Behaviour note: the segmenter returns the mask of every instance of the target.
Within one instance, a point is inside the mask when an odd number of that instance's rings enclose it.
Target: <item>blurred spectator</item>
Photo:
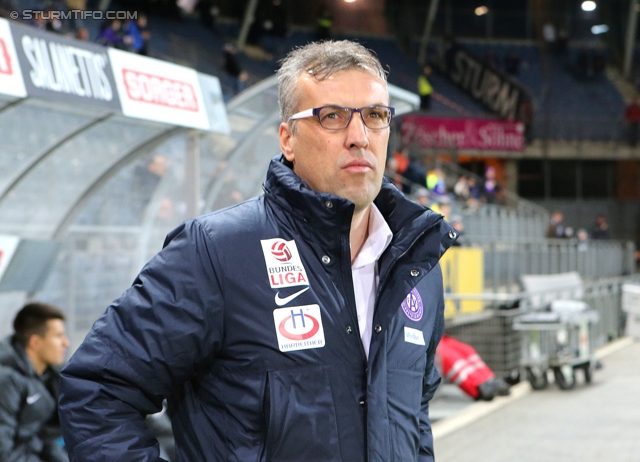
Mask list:
[[[130,37],[130,42],[128,47],[128,51],[135,53],[140,53],[144,45],[144,39],[141,31],[138,26],[137,21],[133,19],[127,19],[124,23],[123,27],[123,31],[124,35]]]
[[[461,202],[466,203],[470,197],[470,192],[468,180],[465,175],[461,175],[457,181],[454,186],[453,191],[457,200]]]
[[[419,188],[415,195],[416,199],[416,202],[423,206],[428,207],[429,199],[429,194],[427,189],[425,188]]]
[[[410,186],[404,184],[402,176],[408,167],[410,162],[408,155],[408,148],[403,148],[393,153],[391,157],[387,160],[386,168],[393,173],[393,181],[398,188],[406,194],[410,192]]]
[[[224,62],[223,67],[229,78],[231,83],[231,87],[234,95],[240,93],[244,88],[244,83],[248,78],[247,72],[243,70],[238,59],[237,50],[233,44],[227,42],[223,49],[223,56]]]
[[[323,41],[331,39],[332,15],[329,9],[324,5],[320,5],[318,12],[316,24],[316,41]]]
[[[149,54],[149,43],[151,34],[148,28],[148,20],[147,16],[143,13],[138,13],[136,21],[137,26],[142,36],[143,40],[142,47],[138,53],[141,55],[148,56]]]
[[[26,23],[29,25],[38,29],[43,30],[47,30],[48,25],[48,21],[45,19],[45,15],[43,11],[35,11],[34,9],[31,19]]]
[[[523,124],[524,128],[524,132],[525,142],[529,145],[533,140],[533,119],[534,115],[532,101],[527,98],[521,103],[520,108],[519,115],[519,119]]]
[[[556,43],[557,37],[555,25],[550,22],[548,22],[543,25],[542,32],[543,39],[545,46],[545,50],[548,52],[555,52],[556,48]]]
[[[519,73],[520,61],[520,57],[514,52],[510,52],[505,56],[504,63],[505,67],[505,71],[509,74],[514,75],[518,75]]]
[[[46,22],[45,27],[46,31],[58,34],[63,34],[67,31],[65,26],[59,17],[60,16],[56,13],[60,12],[52,7],[47,7],[44,12],[44,17]]]
[[[424,111],[428,111],[430,107],[431,96],[433,92],[433,88],[429,80],[429,77],[431,73],[431,70],[430,66],[424,66],[422,73],[418,78],[418,91],[420,98],[420,110]]]
[[[583,252],[588,250],[589,242],[589,237],[588,232],[584,229],[582,228],[577,231],[576,235],[577,239],[577,249],[579,252]]]
[[[78,40],[85,41],[89,41],[90,40],[90,36],[89,31],[86,27],[80,27],[76,32],[74,37]]]
[[[97,43],[108,47],[112,47],[125,50],[128,49],[132,41],[131,37],[125,35],[122,26],[122,21],[118,19],[116,19],[103,23],[101,30],[96,41]]]
[[[554,211],[552,215],[551,220],[546,232],[545,237],[548,238],[566,238],[565,229],[563,221],[563,213],[560,211]]]
[[[466,240],[464,236],[464,226],[461,215],[452,215],[449,221],[453,228],[458,232],[458,237],[451,246],[467,246]]]
[[[430,208],[435,212],[441,214],[444,218],[444,219],[448,221],[451,214],[451,206],[449,198],[444,196],[438,198],[436,202],[432,204]]]
[[[394,180],[395,184],[406,194],[410,194],[412,190],[411,184],[426,185],[426,175],[423,169],[415,163],[410,160],[409,155],[409,150],[406,146],[401,149],[394,152],[392,157],[388,160],[387,167],[396,174]]]
[[[628,136],[628,142],[631,147],[635,147],[637,145],[639,132],[640,128],[640,104],[638,104],[638,97],[634,96],[631,101],[631,102],[627,107],[625,113],[625,120],[627,124]]]
[[[490,166],[485,169],[485,176],[482,187],[481,194],[482,201],[488,204],[494,204],[498,202],[498,196],[501,191],[501,187],[496,178],[496,172],[494,167]]]
[[[481,197],[480,190],[478,186],[474,177],[469,177],[467,181],[468,186],[469,190],[469,197],[467,201],[466,200],[466,205],[474,210],[478,206]]]
[[[0,344],[0,460],[8,462],[13,461],[35,462],[39,461],[58,462],[68,462],[68,457],[61,444],[61,434],[57,413],[57,404],[59,381],[59,373],[56,368],[63,363],[69,342],[65,334],[64,315],[59,309],[53,306],[39,303],[30,303],[22,308],[15,317],[13,322],[14,334]]]
[[[470,345],[459,341],[445,334],[439,344],[436,351],[436,364],[443,378],[456,385],[468,395],[476,400],[491,401],[497,396],[508,396],[510,392],[509,386],[503,379],[496,377],[492,370],[487,366],[474,348]]]
[[[599,214],[596,219],[596,222],[591,232],[591,238],[595,240],[605,240],[611,238],[608,221],[605,215]]]
[[[438,168],[436,168],[430,171],[429,171],[426,177],[426,186],[430,193],[431,198],[434,200],[438,200],[442,197],[446,196],[447,192],[445,178],[443,172]]]

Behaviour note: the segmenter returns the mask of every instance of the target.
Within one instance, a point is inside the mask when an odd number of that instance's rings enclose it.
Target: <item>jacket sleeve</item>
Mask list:
[[[422,404],[420,416],[420,447],[418,460],[421,462],[434,462],[433,438],[430,419],[429,418],[429,402],[432,398],[441,381],[441,377],[435,365],[435,357],[436,349],[441,339],[444,332],[444,299],[441,292],[434,324],[434,328],[427,352],[427,364],[425,370],[423,385],[423,389]]]
[[[4,462],[41,462],[40,458],[34,455],[41,449],[41,442],[34,436],[35,440],[20,442],[16,442],[16,434],[18,430],[18,415],[20,414],[21,404],[24,398],[20,392],[19,384],[14,376],[15,372],[9,368],[0,365],[0,460]],[[32,447],[35,442],[38,447]]]
[[[216,257],[209,234],[197,220],[191,220],[170,233],[163,249],[143,269],[129,289],[105,310],[61,374],[59,412],[66,445],[71,461],[160,461],[158,442],[143,421],[146,415],[160,411],[163,398],[168,396],[171,389],[187,381],[217,353],[222,337],[222,290],[214,268]]]

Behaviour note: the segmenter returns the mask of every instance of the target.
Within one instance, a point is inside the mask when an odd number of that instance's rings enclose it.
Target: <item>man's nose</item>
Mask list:
[[[354,112],[346,129],[347,131],[347,137],[346,142],[349,148],[363,148],[369,145],[368,137],[369,131],[365,125],[360,112]]]

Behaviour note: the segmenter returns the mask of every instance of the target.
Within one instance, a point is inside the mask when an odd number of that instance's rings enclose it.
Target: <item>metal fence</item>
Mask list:
[[[512,292],[519,289],[519,277],[524,274],[552,274],[571,271],[576,271],[586,280],[592,281],[607,278],[633,274],[635,270],[635,247],[632,241],[591,241],[586,248],[580,246],[576,240],[558,239],[527,239],[529,238],[503,240],[488,236],[482,237],[467,238],[470,246],[482,248],[484,256],[484,282],[485,292]]]
[[[465,228],[465,234],[473,239],[491,239],[497,241],[514,241],[524,239],[538,239],[543,237],[549,221],[549,214],[541,212],[538,208],[532,208],[528,202],[522,200],[514,207],[510,207],[491,204],[483,204],[475,208],[467,208],[462,211],[462,216]]]
[[[474,347],[485,362],[497,376],[517,381],[521,375],[522,346],[524,333],[513,329],[514,320],[517,316],[533,311],[525,307],[531,298],[538,296],[544,292],[546,296],[563,289],[553,289],[531,293],[524,292],[466,295],[449,294],[445,297],[450,300],[481,300],[487,305],[483,313],[471,315],[459,315],[447,320],[445,330],[447,334]],[[612,278],[584,283],[584,293],[582,300],[587,303],[590,309],[598,313],[599,321],[591,327],[589,337],[591,351],[623,335],[626,317],[622,309],[622,285],[631,282],[640,283],[640,277],[632,276]]]

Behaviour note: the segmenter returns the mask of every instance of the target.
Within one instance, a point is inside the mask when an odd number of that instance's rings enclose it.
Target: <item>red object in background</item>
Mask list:
[[[466,393],[475,399],[479,398],[479,392],[478,387],[482,384],[494,378],[494,375],[490,368],[484,363],[473,347],[448,336],[444,335],[436,351],[436,360],[440,366],[442,375],[448,382],[456,384]]]
[[[640,105],[636,103],[631,103],[627,108],[625,112],[625,118],[627,122],[640,122]]]

